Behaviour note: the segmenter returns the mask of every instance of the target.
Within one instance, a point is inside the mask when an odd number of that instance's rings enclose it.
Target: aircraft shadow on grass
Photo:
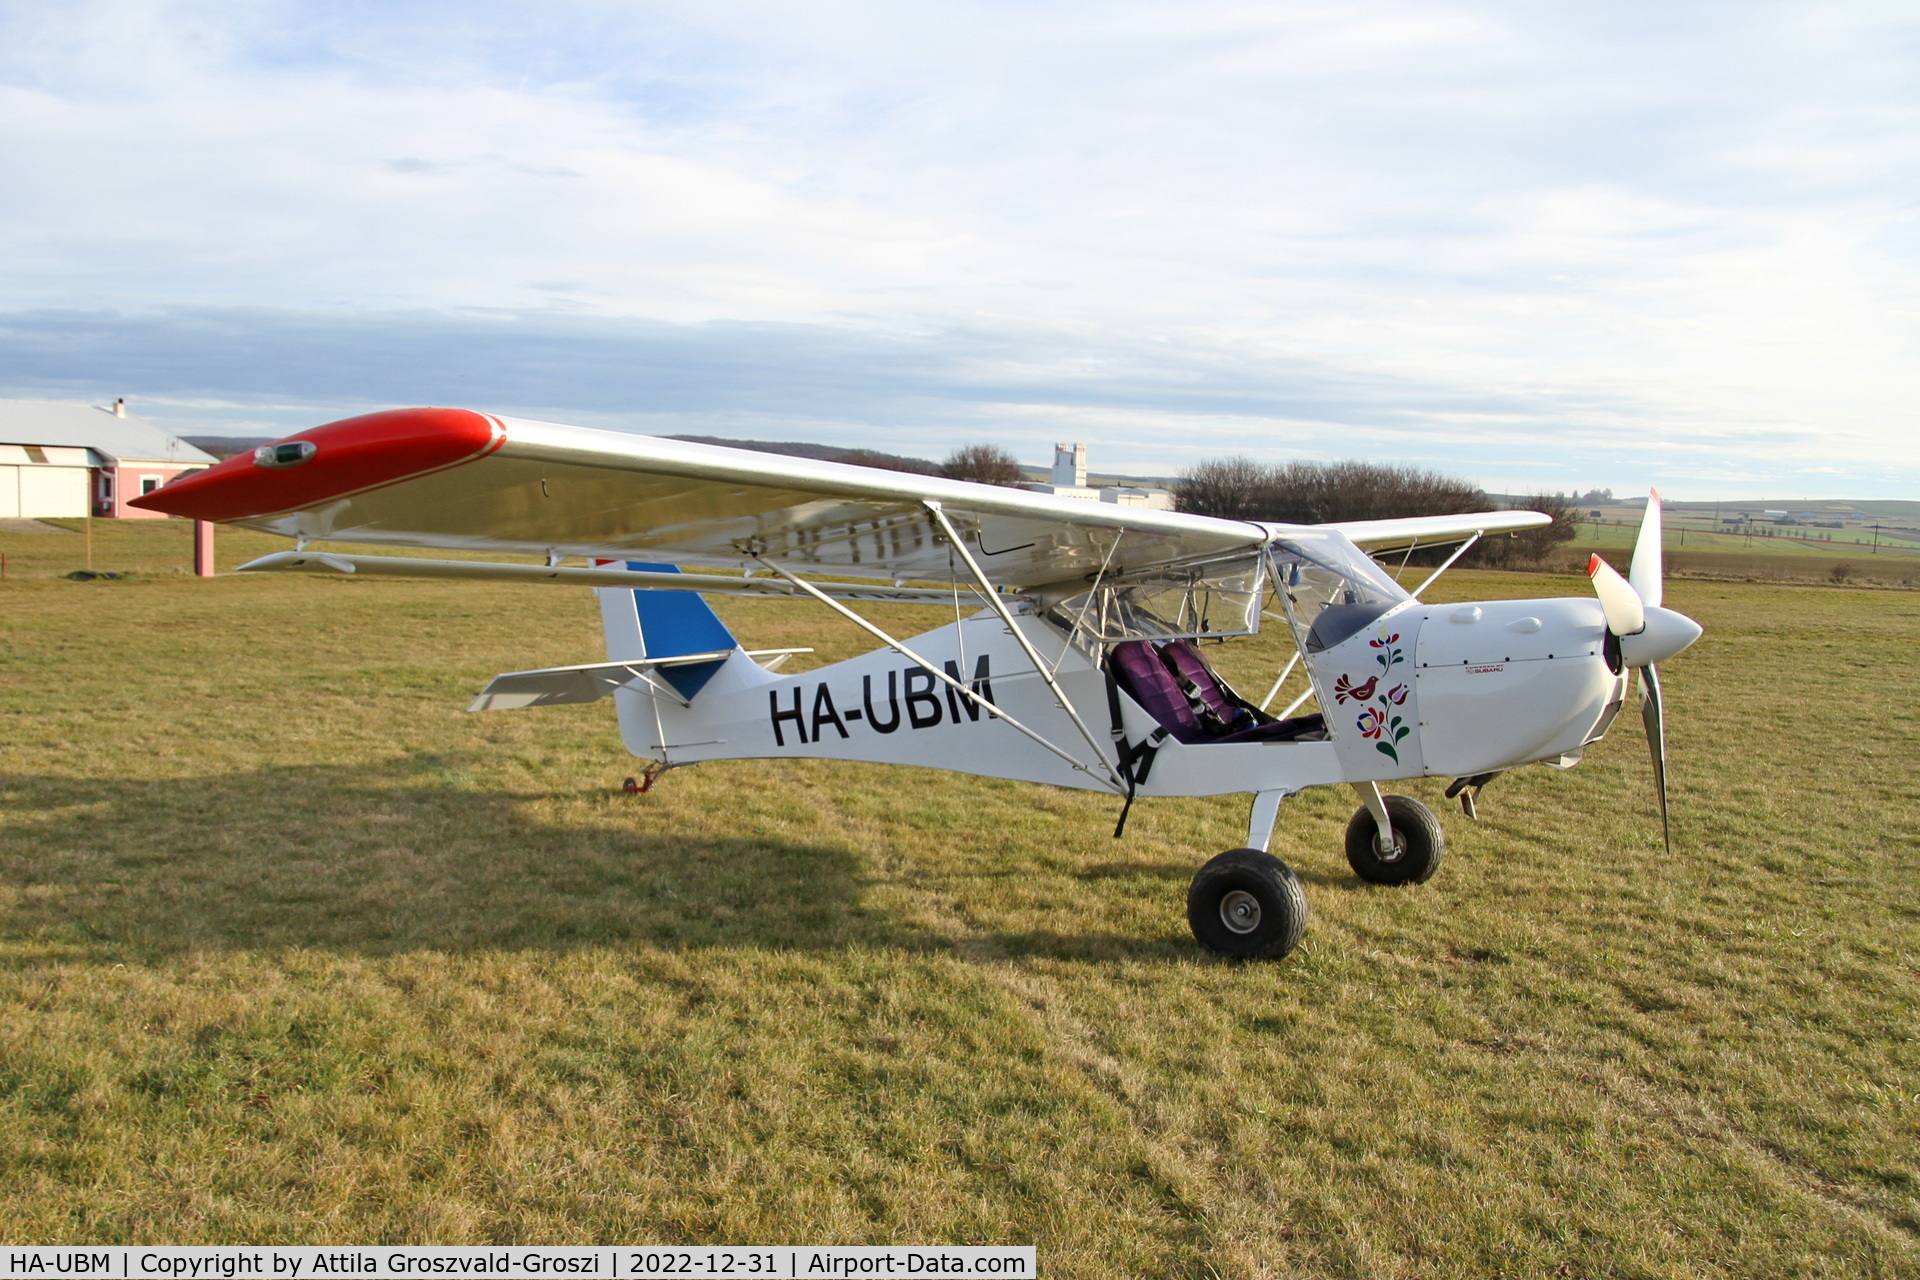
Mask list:
[[[636,799],[610,792],[603,800],[565,794],[475,790],[457,779],[470,762],[443,755],[371,765],[266,768],[246,773],[150,780],[1,775],[0,947],[18,956],[110,952],[146,956],[197,950],[307,949],[362,954],[582,949],[627,946],[805,951],[887,948],[993,957],[1175,958],[1193,953],[1185,937],[1142,938],[1118,923],[1112,932],[944,930],[914,926],[874,903],[875,871],[858,848],[755,837],[708,839],[645,831],[632,817]],[[1066,872],[1066,882],[1135,877],[1184,884],[1192,868],[1141,861]],[[940,887],[946,899],[993,892],[990,874]],[[549,797],[574,806],[564,826],[533,812]]]

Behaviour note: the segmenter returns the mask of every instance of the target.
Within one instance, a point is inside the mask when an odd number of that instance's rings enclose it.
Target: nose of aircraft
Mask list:
[[[1656,664],[1684,650],[1702,634],[1702,628],[1689,617],[1663,607],[1663,559],[1662,502],[1657,490],[1650,490],[1628,575],[1624,578],[1596,553],[1589,562],[1589,572],[1609,630],[1618,642],[1623,663],[1637,673],[1641,696],[1641,709],[1652,757],[1653,770],[1667,844],[1671,848],[1667,790],[1663,700]]]
[[[1659,606],[1646,606],[1644,610],[1644,626],[1639,632],[1619,637],[1620,651],[1625,664],[1630,667],[1643,667],[1665,661],[1687,648],[1701,636],[1703,630],[1699,624],[1684,614]]]

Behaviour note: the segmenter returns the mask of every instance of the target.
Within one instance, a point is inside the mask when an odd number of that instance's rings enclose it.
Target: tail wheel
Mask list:
[[[1401,795],[1383,796],[1393,834],[1393,850],[1384,854],[1376,847],[1378,826],[1370,810],[1364,806],[1355,813],[1346,831],[1345,846],[1349,864],[1360,878],[1376,884],[1397,885],[1425,883],[1440,867],[1444,853],[1444,834],[1436,816],[1415,798]]]
[[[1234,958],[1283,957],[1296,948],[1305,929],[1308,911],[1303,889],[1291,869],[1283,861],[1259,850],[1245,848],[1226,851],[1207,862],[1191,881],[1188,902],[1188,920],[1194,936],[1205,948]]]

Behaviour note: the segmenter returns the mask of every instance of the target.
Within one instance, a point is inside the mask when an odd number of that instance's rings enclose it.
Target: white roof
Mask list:
[[[121,462],[130,461],[209,464],[218,461],[209,454],[130,413],[118,418],[109,407],[67,402],[0,400],[0,443],[24,445],[85,447]]]

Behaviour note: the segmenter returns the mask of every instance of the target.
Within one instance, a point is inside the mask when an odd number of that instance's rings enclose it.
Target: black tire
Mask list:
[[[1438,819],[1424,804],[1409,796],[1391,795],[1383,797],[1393,831],[1395,852],[1391,857],[1382,857],[1376,848],[1377,823],[1369,809],[1363,806],[1354,815],[1347,828],[1345,845],[1348,862],[1358,877],[1376,884],[1392,885],[1423,884],[1438,871],[1444,856],[1444,834]]]
[[[1188,917],[1193,936],[1206,948],[1234,958],[1284,957],[1299,945],[1309,914],[1303,889],[1289,866],[1271,855],[1248,847],[1223,852],[1206,863],[1190,882]]]

